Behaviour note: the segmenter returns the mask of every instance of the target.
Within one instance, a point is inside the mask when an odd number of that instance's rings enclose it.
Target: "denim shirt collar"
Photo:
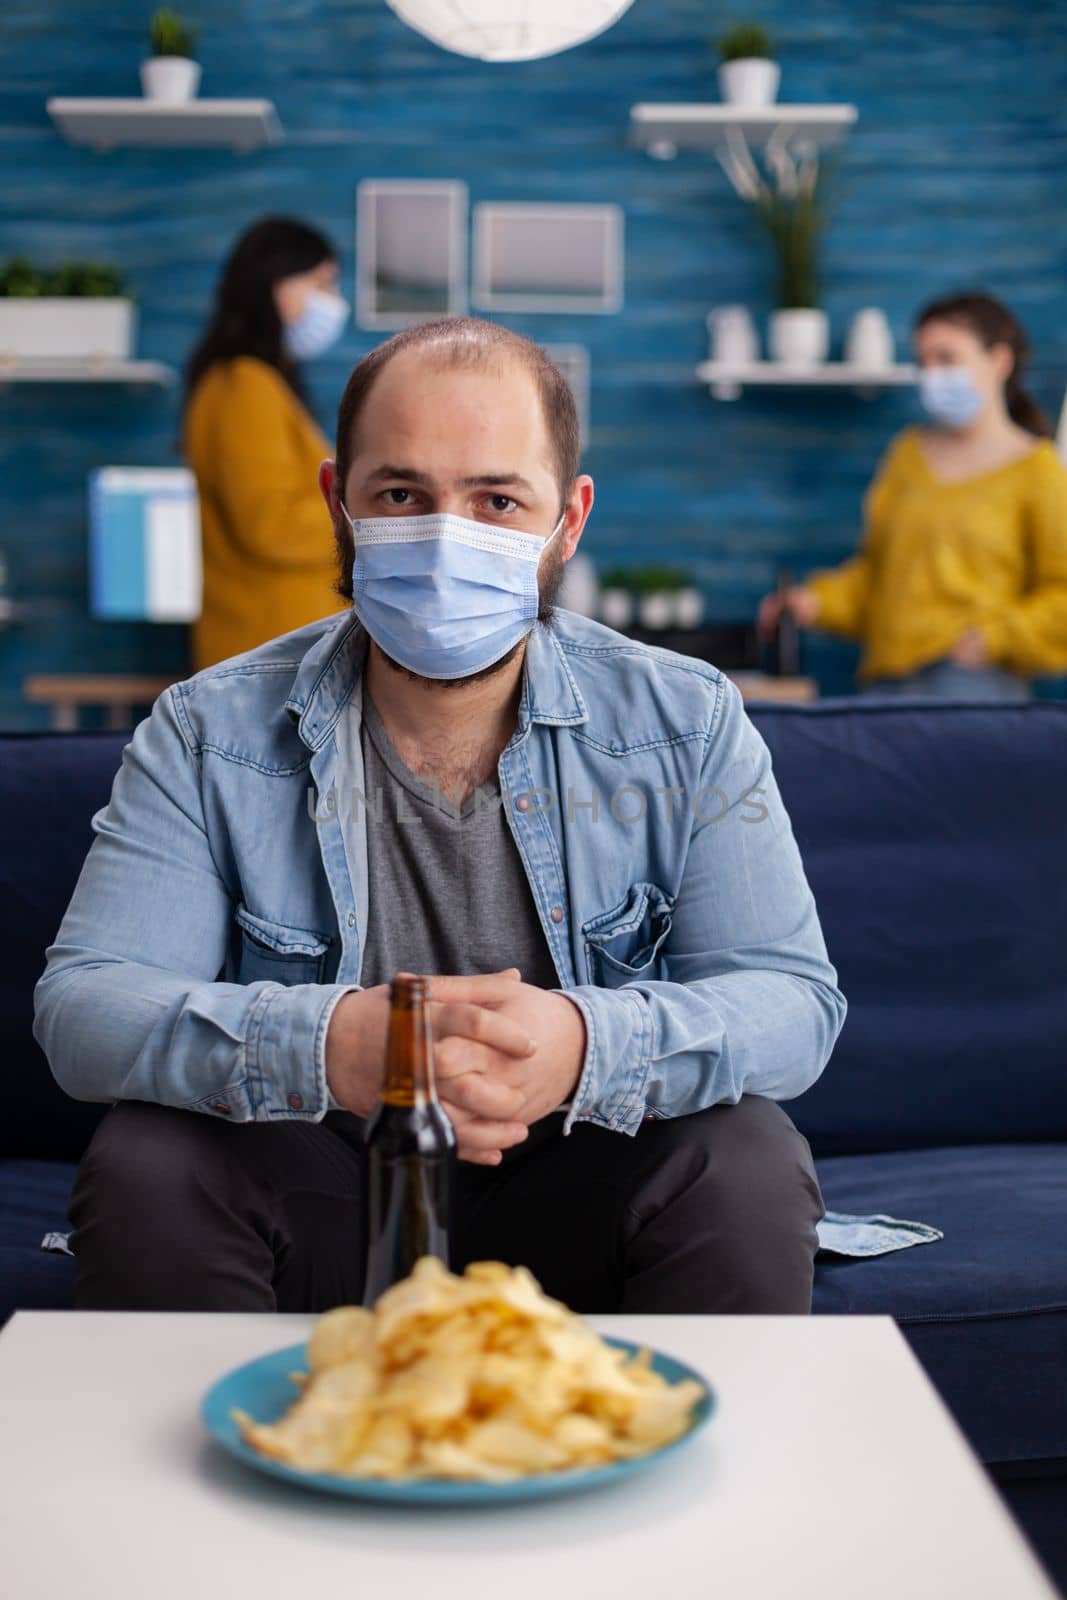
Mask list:
[[[299,665],[285,709],[296,723],[303,743],[317,751],[330,735],[363,670],[367,651],[367,634],[354,612],[349,611],[312,646]],[[514,741],[522,738],[532,721],[571,726],[588,721],[588,712],[559,640],[551,625],[537,624],[528,637],[523,676],[523,689]]]

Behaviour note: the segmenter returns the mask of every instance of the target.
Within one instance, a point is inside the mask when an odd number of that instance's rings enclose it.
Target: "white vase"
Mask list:
[[[894,358],[894,341],[885,313],[880,308],[870,307],[858,311],[851,322],[845,345],[845,360],[851,364],[867,369],[878,369],[893,365]]]
[[[726,305],[715,308],[707,314],[706,322],[709,334],[709,356],[711,361],[732,366],[751,364],[758,359],[758,336],[748,308],[743,305]]]
[[[620,629],[629,625],[633,616],[633,599],[629,590],[622,588],[608,588],[601,590],[599,598],[600,618],[609,627]]]
[[[722,100],[727,104],[739,107],[764,107],[776,101],[780,80],[780,67],[776,62],[762,58],[744,58],[722,63],[717,71]]]
[[[648,629],[664,629],[673,625],[675,613],[673,591],[650,591],[639,598],[638,612],[641,625]]]
[[[140,66],[140,75],[144,97],[154,101],[173,104],[187,102],[195,98],[198,91],[202,70],[200,64],[188,58],[179,56],[154,56],[143,61]]]
[[[136,333],[137,308],[130,299],[123,297],[5,297],[0,297],[0,357],[35,360],[106,359],[126,360],[132,355]]]
[[[773,360],[789,367],[810,367],[825,361],[829,351],[829,322],[825,311],[815,308],[790,308],[774,312],[770,320],[769,341],[770,353]]]
[[[704,612],[704,596],[700,590],[690,585],[676,591],[674,597],[674,619],[677,626],[688,629],[699,627],[703,620]]]

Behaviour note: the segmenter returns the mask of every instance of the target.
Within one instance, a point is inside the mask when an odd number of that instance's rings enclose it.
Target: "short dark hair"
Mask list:
[[[393,357],[408,349],[424,349],[444,367],[484,368],[496,360],[512,359],[531,373],[538,387],[550,440],[554,453],[561,514],[580,465],[580,432],[576,403],[569,383],[541,346],[517,333],[484,319],[455,316],[422,322],[403,330],[364,356],[353,369],[341,399],[338,413],[335,455],[339,488],[343,489],[355,451],[355,435],[359,418],[375,380]],[[352,599],[353,550],[346,527],[338,536],[339,577],[335,588],[342,597]]]

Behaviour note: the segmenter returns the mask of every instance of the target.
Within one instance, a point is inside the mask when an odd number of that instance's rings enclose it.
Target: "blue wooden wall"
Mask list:
[[[0,19],[0,256],[24,251],[47,263],[82,255],[119,263],[141,307],[140,355],[180,365],[203,321],[220,263],[237,232],[266,211],[305,215],[337,241],[346,293],[354,286],[354,187],[361,177],[462,177],[478,199],[617,201],[626,212],[626,306],[618,317],[516,316],[501,319],[542,341],[584,341],[592,351],[592,431],[585,465],[597,480],[597,503],[585,546],[602,562],[669,558],[692,571],[718,618],[746,617],[782,563],[798,571],[846,556],[858,538],[860,497],[884,444],[914,413],[906,394],[865,402],[844,394],[749,394],[733,405],[714,402],[692,377],[706,350],[705,312],[718,302],[747,301],[761,319],[770,308],[770,264],[764,243],[713,161],[694,153],[660,163],[627,146],[628,110],[634,101],[714,98],[714,59],[706,37],[738,13],[767,22],[779,42],[784,100],[856,102],[861,118],[843,153],[839,207],[826,249],[825,296],[837,347],[854,309],[882,304],[903,348],[914,308],[930,295],[977,281],[1007,299],[1025,319],[1037,350],[1033,388],[1046,407],[1058,409],[1067,379],[1067,10],[1066,0],[806,0],[758,0],[724,7],[715,0],[639,0],[612,31],[576,50],[538,62],[489,66],[445,53],[403,26],[380,0],[218,0],[188,11],[201,24],[205,96],[272,96],[289,137],[282,146],[245,156],[198,150],[93,152],[64,143],[46,118],[46,96],[135,94],[148,4],[125,0],[11,0]],[[0,631],[0,726],[37,726],[42,716],[21,704],[19,685],[29,671],[183,670],[182,628],[95,622],[86,615],[85,476],[96,464],[172,464],[177,395],[103,387],[20,387],[0,391],[0,540],[18,599],[51,602],[53,615]],[[328,435],[349,367],[382,336],[353,329],[310,373],[317,414]],[[823,640],[809,655],[828,691],[848,686],[852,649]]]

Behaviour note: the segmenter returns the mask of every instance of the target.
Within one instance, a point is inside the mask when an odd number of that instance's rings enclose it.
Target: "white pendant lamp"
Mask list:
[[[488,61],[516,61],[550,56],[589,40],[613,25],[630,6],[633,0],[388,0],[391,9],[409,26],[449,51]]]

